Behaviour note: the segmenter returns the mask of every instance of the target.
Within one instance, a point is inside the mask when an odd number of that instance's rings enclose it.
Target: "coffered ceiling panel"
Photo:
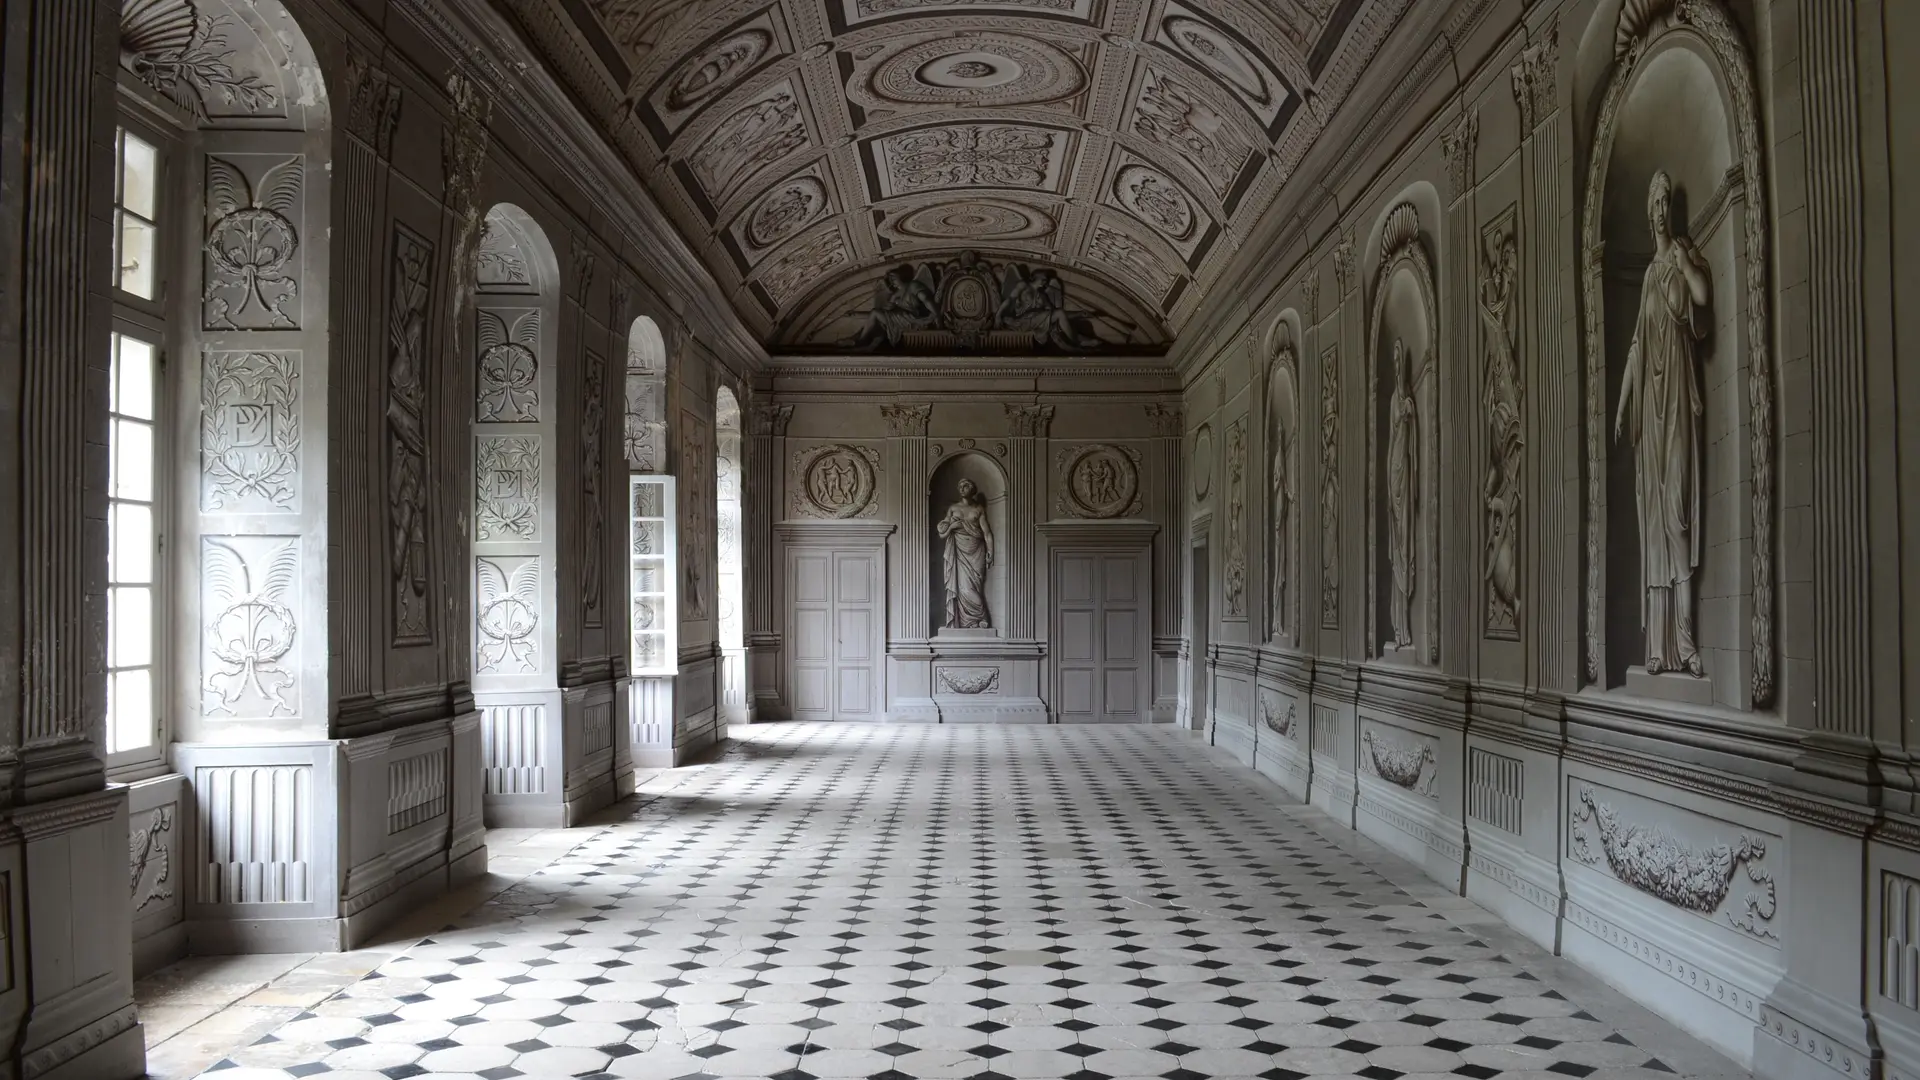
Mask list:
[[[734,305],[774,352],[978,348],[1159,352],[1186,323],[1410,0],[503,0],[731,290]]]

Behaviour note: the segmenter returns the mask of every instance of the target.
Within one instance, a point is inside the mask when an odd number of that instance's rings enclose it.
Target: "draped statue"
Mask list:
[[[994,561],[994,540],[988,520],[985,502],[970,480],[962,479],[958,485],[959,498],[948,508],[936,527],[937,534],[944,539],[943,576],[946,598],[943,626],[950,628],[989,628],[993,626],[986,596],[988,572]]]
[[[1271,475],[1271,497],[1274,526],[1272,568],[1270,592],[1270,635],[1275,637],[1292,631],[1289,621],[1290,556],[1294,523],[1292,511],[1296,493],[1291,459],[1294,437],[1291,424],[1284,420],[1276,425]]]
[[[1393,349],[1394,386],[1389,403],[1389,441],[1386,459],[1390,539],[1389,554],[1392,576],[1391,620],[1395,646],[1403,648],[1412,646],[1412,602],[1415,589],[1416,515],[1419,462],[1418,413],[1414,392],[1410,354],[1402,341],[1396,339]]]
[[[1643,280],[1640,311],[1627,357],[1616,417],[1615,438],[1629,430],[1634,448],[1635,492],[1643,587],[1642,619],[1648,672],[1684,671],[1697,677],[1704,674],[1693,633],[1694,575],[1701,559],[1700,498],[1702,398],[1699,389],[1697,344],[1710,325],[1711,282],[1708,264],[1687,238],[1673,235],[1670,219],[1671,180],[1660,171],[1651,180],[1647,208],[1656,250]]]

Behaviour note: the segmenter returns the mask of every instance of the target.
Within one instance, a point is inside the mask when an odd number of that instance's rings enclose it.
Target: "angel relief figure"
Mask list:
[[[936,277],[932,264],[921,264],[917,274],[910,274],[907,265],[890,268],[875,289],[873,306],[868,315],[867,323],[850,344],[855,348],[876,347],[882,343],[897,346],[906,331],[933,328],[940,320],[935,298]]]
[[[995,320],[1001,328],[1032,333],[1036,344],[1046,343],[1063,350],[1095,348],[1101,344],[1097,338],[1079,331],[1067,309],[1064,284],[1054,271],[1043,268],[1031,271],[1014,264],[1008,264],[1002,277],[1000,306]]]

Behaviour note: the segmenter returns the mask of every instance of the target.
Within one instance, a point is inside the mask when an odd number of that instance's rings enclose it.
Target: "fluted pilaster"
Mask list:
[[[1005,636],[1015,640],[1029,640],[1035,637],[1036,614],[1034,604],[1037,551],[1035,527],[1045,516],[1047,438],[1055,409],[1050,405],[1007,405],[1007,413],[1012,431],[1009,455],[1011,481],[1010,486],[1009,529],[1012,535],[1005,540],[1011,610]]]
[[[931,412],[930,404],[885,405],[881,408],[889,430],[887,482],[893,519],[898,524],[888,576],[897,585],[891,590],[889,635],[892,640],[925,641],[931,634],[929,563],[927,559],[929,528],[926,488],[928,473],[927,427]]]

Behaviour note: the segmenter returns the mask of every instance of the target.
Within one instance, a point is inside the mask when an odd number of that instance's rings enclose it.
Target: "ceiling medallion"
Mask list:
[[[900,105],[1020,105],[1057,101],[1080,94],[1086,87],[1086,76],[1079,64],[1059,48],[1033,38],[1013,35],[971,33],[922,42],[899,51],[876,66],[868,82],[872,93],[880,99]]]
[[[1259,106],[1271,105],[1273,98],[1272,91],[1257,62],[1240,46],[1220,30],[1194,18],[1176,15],[1167,17],[1163,23],[1163,30],[1185,56]]]
[[[666,106],[676,112],[687,110],[710,99],[734,85],[774,47],[774,37],[766,30],[754,28],[731,35],[714,46],[675,81],[666,98]]]
[[[1120,170],[1115,179],[1114,195],[1122,206],[1167,237],[1177,242],[1184,242],[1193,236],[1198,218],[1190,201],[1169,178],[1155,169],[1142,165],[1130,165]]]
[[[787,238],[814,221],[825,211],[828,202],[826,189],[817,177],[803,176],[775,186],[754,209],[748,219],[745,230],[745,238],[756,249],[768,248]]]
[[[896,237],[906,240],[929,240],[984,239],[999,241],[1035,239],[1054,232],[1055,222],[1046,212],[1038,208],[1002,200],[976,199],[921,207],[900,213],[890,223],[890,230]]]

